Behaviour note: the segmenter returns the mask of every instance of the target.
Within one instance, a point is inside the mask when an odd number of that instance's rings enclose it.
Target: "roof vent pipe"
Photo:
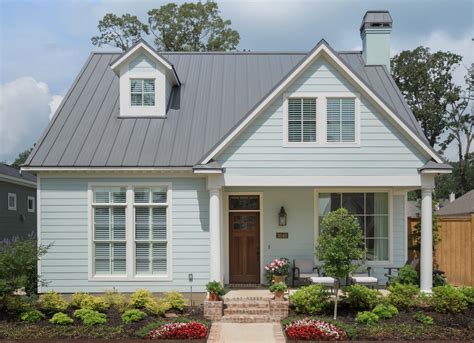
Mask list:
[[[455,201],[456,197],[454,192],[451,192],[449,195],[449,201],[450,203]]]
[[[362,56],[366,65],[385,65],[390,72],[390,36],[393,22],[389,12],[385,10],[380,11],[367,11],[362,21],[360,28],[360,33],[363,45],[363,54]]]

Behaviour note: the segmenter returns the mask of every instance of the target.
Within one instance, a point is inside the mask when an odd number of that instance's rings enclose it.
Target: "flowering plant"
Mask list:
[[[149,332],[149,334],[144,338],[153,339],[175,339],[190,340],[201,339],[206,338],[208,329],[205,325],[196,321],[192,321],[188,322],[177,322],[165,324]]]
[[[340,340],[347,340],[348,336],[346,332],[329,323],[322,321],[306,318],[294,321],[286,325],[284,329],[288,339],[295,340],[319,341]]]
[[[273,275],[281,276],[284,276],[288,275],[289,269],[290,264],[288,259],[284,257],[278,259],[274,259],[270,264],[265,265],[265,273],[270,280]]]

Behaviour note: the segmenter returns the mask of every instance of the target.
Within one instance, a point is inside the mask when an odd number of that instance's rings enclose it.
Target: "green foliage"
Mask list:
[[[324,261],[324,270],[327,275],[338,278],[347,278],[352,272],[356,271],[358,266],[353,263],[354,260],[361,260],[364,255],[364,244],[363,231],[360,227],[358,220],[345,209],[341,208],[326,215],[322,220],[321,231],[317,242],[316,253],[320,261]]]
[[[433,318],[427,315],[422,312],[418,312],[414,315],[414,319],[424,325],[433,325],[434,321]]]
[[[41,312],[37,310],[30,310],[32,311],[23,312],[20,317],[20,320],[26,322],[31,323],[39,321],[45,318],[45,315]]]
[[[54,313],[63,311],[67,309],[68,305],[68,304],[64,298],[59,294],[54,291],[50,291],[50,292],[44,294],[39,297],[39,301],[38,303],[40,308],[46,312],[49,313]]]
[[[469,303],[467,304],[473,305],[474,303],[474,287],[466,287],[462,286],[464,287],[459,287],[458,290],[464,295],[466,300]]]
[[[438,199],[449,198],[449,193],[454,192],[458,198],[463,195],[468,191],[474,188],[474,153],[470,152],[461,162],[450,162],[453,168],[451,174],[443,174],[435,179],[436,186],[435,193]]]
[[[129,305],[128,301],[125,296],[121,293],[113,290],[109,290],[104,293],[103,298],[104,300],[109,306],[110,307],[114,308],[120,312],[124,312],[128,307]]]
[[[416,270],[410,265],[406,265],[401,268],[400,269],[397,276],[394,281],[394,282],[402,284],[407,284],[418,285],[418,274]]]
[[[433,286],[435,287],[439,286],[443,286],[448,285],[448,282],[446,276],[443,274],[435,273],[437,274],[433,274]]]
[[[64,325],[69,325],[74,323],[74,320],[71,318],[66,314],[62,312],[58,312],[53,315],[53,317],[48,321],[53,324]]]
[[[387,298],[388,302],[389,303],[400,309],[406,309],[416,307],[419,303],[420,289],[415,285],[407,285],[396,283],[389,286],[388,289],[390,293]]]
[[[379,316],[369,311],[361,311],[363,312],[358,312],[355,319],[355,322],[359,324],[373,325],[378,323],[380,318],[379,317]]]
[[[390,304],[378,304],[372,311],[372,313],[376,314],[379,318],[388,319],[389,319],[395,316],[399,313],[397,308],[394,306]]]
[[[106,317],[106,315],[97,311],[89,309],[80,309],[75,311],[74,312],[74,317],[76,318],[80,318],[83,322],[84,325],[90,326],[98,324],[104,324],[107,322]]]
[[[15,168],[19,168],[25,163],[33,149],[33,147],[30,148],[25,150],[19,153],[19,154],[15,160],[10,166]]]
[[[155,298],[157,299],[152,299],[152,301],[146,303],[145,308],[150,314],[157,316],[162,315],[169,311],[171,309],[171,305],[169,302],[165,300],[160,298]]]
[[[348,305],[348,307],[356,309],[371,309],[379,303],[381,299],[381,294],[379,291],[370,289],[367,286],[355,284],[357,285],[352,285],[343,288],[344,293],[343,302],[344,304]]]
[[[139,308],[145,308],[147,304],[151,303],[153,300],[151,291],[147,289],[138,289],[131,295],[131,299],[130,304],[133,308],[141,309]]]
[[[20,295],[6,295],[2,297],[2,306],[4,311],[12,314],[16,314],[28,311],[34,309],[35,302],[33,297],[31,297]]]
[[[133,16],[127,13],[120,17],[112,13],[107,13],[99,22],[97,26],[101,35],[95,36],[91,38],[92,44],[97,46],[108,45],[122,49],[124,51],[130,48],[135,43],[140,40],[143,34],[148,34],[148,26],[138,20],[137,16]]]
[[[178,5],[174,3],[169,3],[158,8],[148,11],[149,16],[148,21],[150,29],[155,37],[154,43],[159,51],[220,51],[235,50],[240,40],[238,32],[230,28],[231,21],[222,19],[217,2],[209,1],[210,2],[185,3]]]
[[[74,293],[71,298],[70,305],[71,307],[76,308],[81,308],[81,302],[85,299],[90,297],[92,296],[85,292],[77,292],[79,293]]]
[[[443,286],[433,287],[432,294],[428,301],[435,311],[443,313],[448,312],[455,313],[465,311],[468,307],[468,301],[466,297],[461,290],[449,285]]]
[[[184,298],[181,293],[174,291],[176,292],[166,292],[164,295],[164,301],[165,301],[170,304],[170,308],[173,309],[181,311],[186,307],[186,301]]]
[[[109,304],[102,298],[90,295],[91,294],[80,292],[82,293],[76,293],[72,295],[71,306],[75,308],[88,309],[95,310],[101,312],[105,312],[109,308]]]
[[[288,288],[286,284],[282,282],[279,282],[274,284],[269,287],[269,291],[272,293],[285,292]]]
[[[309,285],[311,286],[302,287],[296,290],[289,298],[291,304],[294,308],[296,312],[300,313],[309,314],[315,314],[323,312],[329,304],[329,294],[328,290],[321,285]]]
[[[225,294],[225,290],[221,283],[218,281],[213,280],[215,281],[210,281],[206,286],[206,290],[210,293],[216,294],[220,296],[224,295]]]
[[[433,253],[433,259],[435,253],[436,245],[442,241],[439,234],[439,226],[440,228],[439,220],[436,209],[438,202],[435,200],[433,200],[432,205],[432,235],[433,243],[432,241]],[[415,224],[411,233],[411,237],[412,243],[409,247],[410,250],[414,252],[417,257],[420,257],[421,241],[421,220]]]
[[[121,317],[124,324],[129,324],[133,322],[137,322],[140,321],[146,317],[146,313],[140,310],[136,309],[131,309],[133,310],[128,310],[123,313]]]

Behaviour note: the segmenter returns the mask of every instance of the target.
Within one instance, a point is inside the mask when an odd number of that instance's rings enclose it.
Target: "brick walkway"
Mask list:
[[[267,343],[284,343],[285,339],[279,323],[224,323],[216,322],[212,324],[208,342],[213,343],[222,343],[241,342],[258,343],[262,342]]]

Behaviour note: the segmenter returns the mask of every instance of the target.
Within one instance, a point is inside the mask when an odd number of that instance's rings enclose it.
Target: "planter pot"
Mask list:
[[[275,300],[282,301],[284,300],[284,292],[282,291],[280,292],[276,292],[274,293],[275,297]]]
[[[286,284],[286,280],[287,276],[285,275],[273,275],[272,278],[272,284],[278,283],[281,282]]]
[[[219,295],[215,293],[209,293],[209,301],[219,301]]]

